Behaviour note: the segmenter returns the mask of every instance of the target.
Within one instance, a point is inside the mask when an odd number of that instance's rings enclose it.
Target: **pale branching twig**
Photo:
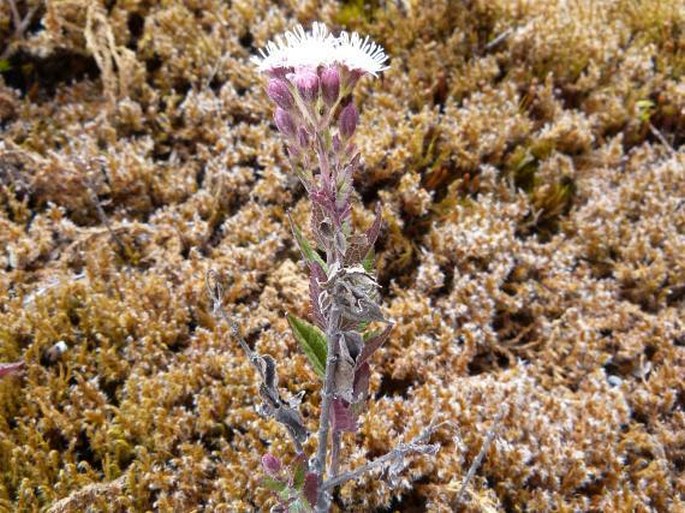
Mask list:
[[[251,363],[261,378],[260,393],[263,403],[263,411],[266,416],[272,417],[285,427],[292,440],[298,454],[304,453],[303,444],[308,435],[306,430],[293,401],[287,402],[282,399],[277,389],[278,383],[278,377],[276,372],[275,363],[271,357],[261,355],[250,348],[247,342],[240,333],[238,324],[227,314],[222,305],[223,299],[223,289],[215,272],[211,269],[206,275],[206,287],[212,303],[214,316],[223,320],[230,326],[234,339],[236,339]]]
[[[15,0],[5,0],[9,7],[11,12],[13,25],[14,25],[14,33],[12,37],[15,41],[23,38],[25,32],[30,25],[34,16],[41,4],[39,3],[28,9],[26,15],[22,18],[18,10]],[[0,61],[8,58],[12,52],[12,45],[8,44],[0,56]]]
[[[668,151],[671,155],[675,155],[677,153],[673,147],[665,137],[650,121],[648,124],[650,131],[662,144]]]
[[[455,500],[455,507],[457,507],[461,504],[464,495],[470,482],[473,478],[476,472],[481,465],[490,446],[494,439],[501,420],[505,413],[507,408],[506,405],[502,405],[491,427],[487,433],[480,450],[477,456],[472,463],[469,469]]]
[[[401,462],[405,457],[411,454],[427,454],[432,455],[436,454],[440,447],[439,444],[430,444],[426,443],[439,427],[445,424],[443,423],[435,425],[432,425],[426,428],[417,436],[408,443],[400,443],[393,449],[387,453],[367,463],[349,471],[344,472],[337,476],[327,480],[322,484],[322,488],[327,491],[375,470],[392,469],[393,464],[397,462]]]

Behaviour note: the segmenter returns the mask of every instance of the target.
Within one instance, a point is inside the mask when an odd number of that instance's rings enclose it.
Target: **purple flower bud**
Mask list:
[[[283,66],[284,67],[275,67],[267,71],[268,77],[272,78],[284,80],[288,77],[286,76],[292,72],[292,68]]]
[[[292,116],[285,110],[279,107],[277,107],[274,117],[275,123],[277,128],[285,137],[290,138],[294,138],[297,132],[297,128],[294,120]]]
[[[291,80],[297,88],[302,100],[307,103],[314,103],[318,97],[320,81],[318,75],[314,72],[310,70],[302,70],[297,72],[292,76]]]
[[[262,465],[267,474],[271,476],[275,476],[280,472],[281,468],[281,464],[280,460],[276,457],[269,453],[263,455],[261,461]]]
[[[340,114],[339,121],[339,129],[340,135],[343,140],[349,139],[355,132],[359,119],[359,114],[357,109],[353,102],[351,102],[343,108]]]
[[[325,103],[330,107],[338,100],[340,89],[340,74],[336,68],[328,67],[321,72],[321,85],[322,95]]]
[[[289,110],[293,107],[294,101],[293,97],[285,81],[278,79],[271,79],[267,86],[267,94],[271,100],[275,102],[277,106],[285,110]]]

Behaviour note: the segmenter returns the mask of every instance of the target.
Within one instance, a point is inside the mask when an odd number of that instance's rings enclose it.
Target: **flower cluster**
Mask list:
[[[315,221],[314,232],[320,247],[325,251],[332,249],[342,258],[346,250],[343,239],[333,240],[333,234],[348,230],[349,206],[352,176],[359,163],[359,157],[351,140],[359,120],[359,114],[351,95],[356,83],[365,74],[375,75],[386,68],[386,54],[380,46],[355,34],[342,33],[337,37],[331,35],[325,25],[315,22],[310,33],[300,26],[269,44],[253,62],[270,77],[266,90],[269,97],[276,105],[274,116],[275,125],[284,138],[294,167],[315,205]]]

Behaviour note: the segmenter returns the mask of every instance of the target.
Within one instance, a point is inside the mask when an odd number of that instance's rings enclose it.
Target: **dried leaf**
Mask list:
[[[300,443],[304,443],[308,436],[308,432],[298,411],[286,403],[281,397],[277,389],[278,383],[278,378],[275,366],[275,362],[272,357],[266,355],[262,356],[254,356],[254,360],[260,372],[262,378],[262,382],[259,388],[259,392],[263,402],[262,409],[263,414],[269,417],[274,417],[279,423],[283,424],[290,433],[292,437]]]
[[[315,506],[317,500],[318,490],[318,483],[317,474],[310,472],[308,472],[305,477],[304,487],[303,485],[302,493],[304,497],[312,508]]]
[[[373,247],[380,233],[382,226],[382,210],[379,202],[376,206],[376,216],[373,223],[365,233],[370,249]]]
[[[320,284],[322,291],[321,307],[324,312],[334,303],[340,308],[342,315],[342,325],[343,329],[359,325],[359,323],[384,320],[383,314],[378,303],[380,296],[378,284],[372,275],[365,271],[363,267],[357,266],[329,269],[329,277],[327,281]]]
[[[298,411],[292,408],[283,405],[274,411],[274,417],[277,421],[285,426],[289,431],[293,437],[295,439],[300,443],[304,443],[308,437],[308,432]]]
[[[377,350],[383,345],[388,338],[393,327],[393,324],[388,324],[384,330],[379,334],[372,337],[366,341],[362,350],[361,355],[356,363],[360,364],[367,361],[373,354]]]
[[[368,393],[370,378],[370,367],[367,361],[359,364],[355,372],[353,391],[356,405],[357,404],[365,401]]]
[[[348,238],[348,247],[344,259],[344,265],[354,265],[361,264],[368,273],[372,273],[374,269],[375,252],[373,251],[373,247],[379,235],[382,224],[382,218],[380,205],[376,206],[376,216],[373,223],[363,235],[353,235]]]
[[[311,263],[309,267],[310,269],[310,279],[309,286],[311,306],[311,312],[313,320],[319,327],[323,329],[326,323],[325,319],[321,310],[320,299],[321,290],[320,283],[325,282],[327,278],[325,272],[321,266],[316,263]]]
[[[352,332],[347,332],[339,335],[334,374],[334,394],[350,402],[354,402],[354,381],[356,366],[355,357],[359,355],[359,351],[362,342],[360,335]],[[358,341],[354,336],[358,337]]]
[[[344,403],[346,402],[341,399],[337,398],[332,400],[331,419],[331,426],[334,432],[341,432],[345,431],[350,432],[355,432],[357,429],[356,416],[350,409],[349,405]]]

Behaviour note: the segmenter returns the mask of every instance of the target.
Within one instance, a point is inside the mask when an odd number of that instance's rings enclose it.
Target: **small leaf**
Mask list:
[[[279,493],[283,492],[287,488],[287,484],[271,477],[266,477],[262,479],[261,484],[264,487],[274,492]]]
[[[4,72],[12,70],[12,67],[9,60],[7,59],[1,59],[0,62],[0,72]]]
[[[371,248],[361,262],[362,266],[367,273],[373,273],[375,270],[375,249]]]
[[[311,507],[315,507],[317,499],[318,487],[318,483],[317,474],[310,472],[308,472],[305,477],[305,480],[302,492],[303,495]]]
[[[367,399],[370,379],[370,367],[368,362],[362,362],[355,371],[353,393],[355,400],[353,407],[361,409],[362,403]],[[354,408],[352,410],[354,414]]]
[[[389,336],[391,331],[393,327],[393,324],[388,324],[384,330],[379,334],[376,335],[365,341],[365,344],[363,348],[360,356],[357,360],[358,364],[360,364],[368,360],[375,351],[382,346]]]
[[[294,465],[294,473],[292,481],[292,488],[295,490],[301,490],[305,482],[306,469],[307,465],[304,460],[299,460]]]
[[[644,99],[642,100],[638,100],[635,105],[637,109],[638,117],[642,122],[648,122],[655,110],[655,106],[654,102],[648,99]]]
[[[289,216],[292,231],[303,257],[307,263],[315,262],[325,271],[328,269],[326,264],[317,252],[306,239],[303,235],[300,228],[297,225]]]
[[[300,345],[303,351],[308,358],[314,370],[319,376],[323,377],[325,373],[327,350],[327,344],[325,335],[319,328],[302,319],[288,313],[287,318],[296,339]]]
[[[380,233],[382,225],[382,209],[379,203],[376,206],[375,213],[376,215],[373,223],[370,228],[366,231],[365,235],[366,235],[369,247],[373,247]]]
[[[321,288],[320,284],[327,280],[326,274],[318,263],[311,263],[309,269],[310,269],[309,292],[310,292],[311,312],[312,318],[319,327],[323,329],[325,325],[326,321],[321,310],[319,300],[321,292]]]
[[[335,398],[332,403],[331,414],[331,426],[334,432],[341,432],[345,431],[350,432],[355,432],[357,429],[356,417],[351,411],[348,405],[341,399]]]

